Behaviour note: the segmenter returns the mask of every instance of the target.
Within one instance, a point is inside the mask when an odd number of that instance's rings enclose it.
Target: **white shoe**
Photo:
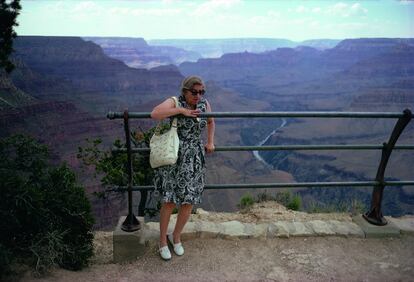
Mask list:
[[[159,252],[162,259],[166,260],[170,260],[172,256],[171,255],[170,251],[168,247],[168,245],[167,245],[165,246],[164,246],[160,248],[159,247]]]
[[[167,237],[170,244],[173,245],[173,248],[176,255],[181,256],[184,254],[184,249],[181,242],[175,244],[173,240],[173,236],[172,234],[168,234]]]

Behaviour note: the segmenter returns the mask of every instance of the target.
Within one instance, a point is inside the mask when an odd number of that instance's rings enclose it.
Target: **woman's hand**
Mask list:
[[[215,149],[215,147],[213,143],[208,143],[205,145],[205,149],[207,153],[213,153]]]
[[[185,115],[183,116],[192,117],[197,117],[200,113],[201,111],[199,109],[193,110],[188,109],[184,108],[180,108],[181,110],[181,114]]]

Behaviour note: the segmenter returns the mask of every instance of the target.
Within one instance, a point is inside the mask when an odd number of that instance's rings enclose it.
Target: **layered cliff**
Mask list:
[[[149,44],[157,46],[172,46],[199,53],[205,58],[218,58],[227,53],[252,52],[258,53],[279,48],[280,47],[294,47],[298,44],[290,40],[284,39],[260,38],[229,38],[227,39],[178,39],[148,40]]]
[[[48,99],[58,99],[65,93],[65,99],[70,98],[72,102],[81,106],[90,106],[94,105],[92,109],[102,113],[111,105],[115,109],[130,106],[136,106],[140,103],[147,102],[156,94],[175,93],[182,77],[178,70],[171,67],[153,70],[137,69],[130,68],[121,61],[107,57],[100,47],[92,42],[87,42],[77,37],[37,37],[26,36],[18,37],[15,43],[15,57],[21,60],[33,71],[37,73],[42,77],[58,80],[61,84],[65,84],[72,88],[69,96],[69,89],[60,89],[63,91],[50,91],[44,86],[33,85],[26,86],[27,92],[40,96],[44,92],[49,93]],[[21,81],[16,81],[16,85],[18,85]]]
[[[148,69],[164,65],[175,64],[177,65],[185,61],[196,61],[202,56],[195,51],[188,51],[180,48],[169,46],[151,46],[142,38],[103,37],[84,37],[83,39],[94,42],[99,45],[108,56],[122,61],[129,66],[135,68],[143,68]]]
[[[8,76],[4,75],[0,75],[0,110],[4,110],[11,109],[21,106],[27,105],[33,103],[36,99],[22,91],[22,90],[16,87],[13,82]]]

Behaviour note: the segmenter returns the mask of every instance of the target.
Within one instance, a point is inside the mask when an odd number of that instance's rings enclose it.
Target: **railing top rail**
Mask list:
[[[384,149],[384,145],[385,144],[381,145],[357,144],[359,145],[292,145],[256,146],[216,146],[215,149],[216,152],[221,151],[261,151],[284,150],[379,150]],[[400,149],[405,150],[414,150],[414,145],[407,144],[405,145],[397,145],[392,149],[396,150]],[[144,147],[146,148],[132,148],[131,153],[145,152],[149,152],[151,148]],[[121,148],[113,147],[111,152],[127,152],[127,148]]]
[[[396,112],[339,112],[331,111],[333,112],[313,111],[301,112],[297,111],[287,112],[283,111],[279,112],[221,112],[201,113],[199,117],[208,117],[231,118],[239,118],[243,117],[260,118],[288,117],[297,117],[320,118],[394,118],[400,118],[408,114],[413,118],[414,116],[411,111],[405,112],[406,113]],[[149,118],[151,117],[149,112],[129,112],[128,115],[129,118]],[[124,118],[124,112],[110,112],[107,114],[107,118],[112,119],[117,119]]]
[[[386,181],[382,182],[376,181],[350,181],[346,182],[309,182],[287,183],[247,183],[229,184],[206,184],[204,189],[254,189],[277,188],[289,188],[312,187],[324,187],[328,188],[347,187],[370,187],[382,184],[388,186],[414,186],[414,181]],[[154,185],[139,186],[135,185],[131,187],[133,191],[154,190]],[[118,186],[114,185],[106,190],[107,192],[114,191],[118,191],[120,192],[128,190],[128,186]]]

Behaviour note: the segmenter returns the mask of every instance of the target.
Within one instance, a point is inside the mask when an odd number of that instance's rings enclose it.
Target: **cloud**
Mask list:
[[[402,5],[414,5],[414,1],[412,0],[399,0],[399,3]]]
[[[101,14],[102,13],[104,9],[100,6],[94,2],[90,1],[83,1],[85,2],[80,2],[76,4],[73,8],[71,12],[76,13],[97,14]]]
[[[55,10],[66,11],[68,15],[78,18],[84,18],[90,16],[108,17],[125,16],[152,16],[156,17],[167,16],[171,16],[179,14],[183,12],[183,8],[173,8],[173,5],[164,5],[159,8],[134,8],[122,6],[117,6],[115,1],[114,3],[115,5],[111,7],[106,7],[100,4],[102,3],[95,1],[88,1],[76,2],[76,5],[70,4],[72,2],[66,1],[59,1],[54,4],[49,6]],[[173,2],[179,2],[179,0],[165,0],[170,4]],[[145,0],[150,2],[153,0]]]
[[[174,0],[162,0],[162,4],[170,5],[171,4],[175,4],[173,3],[178,1]]]
[[[281,13],[280,12],[271,10],[272,11],[268,11],[267,13],[267,17],[268,16],[271,18],[279,18],[281,17]]]
[[[248,22],[254,25],[262,25],[267,23],[268,19],[266,17],[260,16],[255,16],[250,18],[249,17]]]
[[[197,7],[194,12],[194,14],[201,15],[207,15],[212,14],[215,12],[223,10],[221,9],[225,9],[227,10],[241,3],[241,0],[210,0],[206,2],[205,2]]]
[[[305,18],[301,18],[297,19],[294,19],[287,21],[287,23],[295,25],[303,25],[307,23],[308,23],[309,19]]]
[[[314,7],[314,9],[313,7],[311,11],[314,13],[318,13],[321,12],[321,8],[319,7]]]
[[[327,8],[325,12],[329,15],[334,16],[348,17],[351,16],[362,16],[367,14],[368,10],[367,9],[362,7],[360,3],[355,3],[351,5],[341,2],[339,2],[334,5]]]
[[[131,14],[131,9],[127,8],[115,7],[111,8],[107,11],[112,15],[127,15]]]
[[[368,11],[367,9],[362,7],[359,3],[357,3],[353,4],[350,8],[350,11],[351,15],[365,15],[369,12]]]
[[[302,6],[300,6],[296,8],[296,12],[301,13],[303,13],[307,11],[307,8],[301,5]]]
[[[52,2],[47,2],[45,6],[43,8],[44,11],[55,14],[61,13],[68,9],[69,6],[63,1],[50,1]],[[23,13],[25,10],[26,9],[23,9]]]
[[[315,20],[314,22],[313,20],[310,24],[310,25],[312,28],[316,28],[320,27],[320,25],[319,21]]]
[[[182,13],[182,9],[177,8],[175,9],[135,9],[129,10],[129,14],[136,16],[156,16],[154,17],[161,16],[167,16],[176,15]]]
[[[359,3],[350,4],[341,2],[335,4],[328,7],[324,9],[320,7],[308,7],[301,5],[295,8],[294,10],[290,9],[287,11],[291,12],[296,11],[294,12],[302,14],[309,13],[318,14],[322,12],[329,15],[336,16],[340,16],[344,17],[355,16],[366,15],[368,11],[367,9],[362,7]]]

